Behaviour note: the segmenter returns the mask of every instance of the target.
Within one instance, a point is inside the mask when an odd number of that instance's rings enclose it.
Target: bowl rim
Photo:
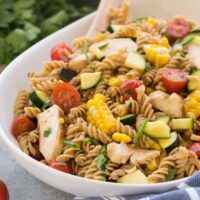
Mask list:
[[[99,186],[104,185],[105,187],[105,184],[110,186],[123,188],[127,187],[138,188],[144,187],[149,188],[153,188],[156,186],[163,186],[179,183],[184,182],[190,177],[186,177],[181,179],[175,180],[168,182],[157,183],[145,184],[129,184],[125,183],[121,184],[121,183],[101,181],[91,179],[61,172],[61,171],[56,170],[43,164],[24,153],[22,150],[9,140],[5,131],[3,130],[1,122],[0,123],[0,138],[7,147],[11,156],[12,155],[13,158],[12,152],[15,152],[16,156],[26,160],[27,163],[41,169],[47,171],[51,176],[51,174],[55,174],[57,176],[61,176],[67,179],[69,177],[73,178],[75,180],[80,181],[83,183],[92,183],[100,185]],[[50,40],[52,38],[57,34],[65,31],[65,29],[69,29],[72,26],[74,26],[82,21],[82,22],[87,21],[93,18],[94,17],[96,12],[94,12],[90,14],[81,19],[80,19],[73,23],[55,32],[36,43],[14,59],[5,69],[2,73],[0,77],[0,85],[2,85],[6,76],[16,67],[18,66],[14,64],[24,59],[28,53],[32,51],[33,48],[40,46],[41,43],[46,40]],[[25,167],[20,164],[24,169]],[[19,163],[18,160],[17,163]]]

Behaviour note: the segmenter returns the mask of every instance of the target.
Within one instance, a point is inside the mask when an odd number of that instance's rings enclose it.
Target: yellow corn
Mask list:
[[[116,132],[116,134],[115,132],[112,136],[112,139],[116,142],[123,142],[127,143],[131,142],[131,139],[128,135]]]
[[[160,151],[162,151],[162,148],[159,143],[157,143],[152,146],[150,147],[153,149]]]
[[[101,42],[102,41],[106,38],[105,37],[103,33],[99,32],[97,36],[97,41]]]
[[[122,84],[122,80],[117,77],[111,77],[109,80],[108,85],[111,86],[120,86]]]
[[[164,46],[160,45],[144,45],[144,50],[147,58],[151,63],[152,64],[157,67],[161,67],[168,63],[170,58],[170,56],[169,49]]]
[[[150,94],[154,91],[154,89],[150,87],[147,87],[146,89],[146,93],[149,95]]]
[[[61,124],[61,125],[65,123],[65,122],[64,118],[59,118],[59,124]]]
[[[158,165],[155,159],[153,160],[147,165],[147,169],[151,171],[155,171],[158,167]]]
[[[116,120],[109,109],[105,101],[105,96],[101,94],[96,94],[93,98],[87,102],[87,110],[88,108],[87,115],[87,121],[92,124],[94,125],[104,132],[109,135],[112,134],[116,126]]]
[[[162,38],[161,42],[162,46],[169,48],[170,46],[168,39],[165,37],[163,38]]]
[[[153,26],[156,26],[157,25],[157,21],[153,18],[152,17],[148,17],[147,22]]]
[[[185,100],[184,107],[185,114],[187,117],[191,117],[195,119],[199,117],[200,115],[200,89],[198,89],[194,91],[190,94],[188,96]]]

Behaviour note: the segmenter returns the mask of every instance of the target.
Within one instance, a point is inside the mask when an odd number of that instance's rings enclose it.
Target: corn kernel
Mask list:
[[[153,88],[147,87],[146,90],[146,92],[148,95],[152,93],[154,90]]]
[[[157,25],[157,21],[153,18],[152,17],[148,17],[147,22],[153,26],[156,26]]]
[[[59,124],[61,124],[61,125],[65,123],[65,122],[64,118],[59,118]]]
[[[123,142],[127,143],[131,142],[131,137],[125,134],[119,133],[117,132],[112,135],[112,139],[117,142]]]
[[[162,147],[157,143],[152,146],[150,147],[153,149],[160,151],[162,151]]]
[[[97,41],[101,42],[102,41],[106,38],[105,37],[103,33],[99,32],[97,36]]]
[[[94,99],[105,101],[105,96],[101,94],[96,94],[94,97]]]
[[[148,169],[152,171],[154,171],[158,168],[158,164],[157,164],[155,159],[151,161],[147,166]]]
[[[111,78],[108,83],[109,86],[120,86],[122,84],[122,80],[121,80],[117,78]]]
[[[162,39],[161,44],[165,47],[169,48],[170,47],[168,39],[165,37],[163,38]]]

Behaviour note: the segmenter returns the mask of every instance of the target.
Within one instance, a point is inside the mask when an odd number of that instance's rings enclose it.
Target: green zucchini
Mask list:
[[[168,153],[172,151],[172,150],[178,146],[179,146],[180,142],[180,140],[178,134],[176,132],[172,132],[170,135],[170,138],[166,139],[159,139],[158,141],[162,148]]]
[[[193,119],[191,118],[181,118],[177,119],[172,119],[171,124],[172,131],[173,130],[185,130],[192,129],[194,125]]]
[[[89,49],[89,51],[93,53],[96,57],[97,59],[101,61],[102,60],[105,58],[105,53],[104,55],[103,51],[99,50],[101,49],[97,47],[98,46],[92,45]]]
[[[123,25],[110,25],[107,30],[111,33],[112,33],[123,28],[125,26]]]
[[[136,116],[134,114],[131,114],[124,116],[120,118],[120,122],[124,124],[125,125],[131,125],[131,126],[135,123],[136,119]]]
[[[84,90],[89,89],[97,85],[99,81],[100,81],[102,76],[102,72],[97,72],[93,73],[83,73],[80,75],[81,81],[81,89]]]
[[[138,53],[136,52],[130,52],[127,57],[125,61],[125,66],[132,69],[136,69],[135,70],[143,72],[144,71],[146,67],[146,63],[144,57]]]
[[[75,77],[77,74],[77,73],[69,69],[63,68],[62,68],[59,76],[61,77],[59,78],[65,82],[67,82],[71,81],[71,79]]]
[[[162,121],[166,123],[167,124],[169,124],[171,117],[169,116],[165,116],[161,117],[155,120],[158,121]]]
[[[187,86],[189,91],[190,91],[200,88],[200,70],[196,70],[198,71],[194,71],[194,72],[190,74],[191,77],[188,82]]]
[[[30,95],[29,97],[32,103],[39,108],[42,108],[45,103],[46,102],[47,102],[49,98],[47,94],[41,91],[37,90],[35,91],[33,91]]]
[[[170,137],[170,129],[169,127],[165,122],[161,121],[156,121],[152,122],[147,122],[146,126],[145,127],[143,132],[147,135],[153,138],[160,139],[166,139]]]

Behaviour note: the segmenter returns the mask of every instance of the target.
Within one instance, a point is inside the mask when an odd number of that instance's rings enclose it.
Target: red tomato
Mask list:
[[[73,52],[70,47],[68,47],[65,43],[61,43],[59,44],[58,44],[54,47],[52,48],[51,53],[51,59],[54,60],[61,60],[65,62],[69,61],[68,60],[68,56],[73,53]]]
[[[49,164],[49,166],[57,170],[67,173],[72,174],[72,170],[71,166],[68,165],[64,163],[55,162],[51,162],[53,163]]]
[[[189,150],[195,153],[198,157],[199,159],[200,157],[200,143],[199,142],[195,142],[195,143],[190,144],[188,147]]]
[[[0,200],[9,200],[9,195],[8,190],[4,182],[0,180]]]
[[[16,118],[13,122],[11,128],[11,130],[14,136],[16,137],[26,132],[32,131],[32,130],[36,129],[36,126],[29,118],[25,117],[18,117],[20,118]]]
[[[79,92],[76,90],[77,89],[70,84],[68,83],[60,83],[54,88],[53,93],[53,99],[54,103],[61,107],[67,114],[70,110],[70,109],[79,105],[80,105],[80,100],[81,98]]]
[[[187,79],[185,77],[186,73],[178,69],[169,69],[162,74],[162,79],[164,86],[170,94],[171,93],[175,92],[177,93],[181,92],[186,86],[187,82]]]
[[[125,81],[121,86],[122,93],[125,100],[126,100],[132,97],[132,98],[136,100],[137,98],[136,88],[137,88],[142,85],[142,82],[137,80],[127,80],[129,81]]]
[[[174,19],[174,21],[169,24],[166,31],[167,32],[169,36],[171,41],[173,42],[177,40],[178,39],[180,39],[187,35],[190,31],[190,27],[188,22],[182,18],[177,18],[179,19]]]
[[[32,143],[33,148],[36,150],[36,154],[35,155],[31,155],[31,157],[39,161],[43,159],[44,158],[39,149],[39,142],[35,142],[37,143]]]

